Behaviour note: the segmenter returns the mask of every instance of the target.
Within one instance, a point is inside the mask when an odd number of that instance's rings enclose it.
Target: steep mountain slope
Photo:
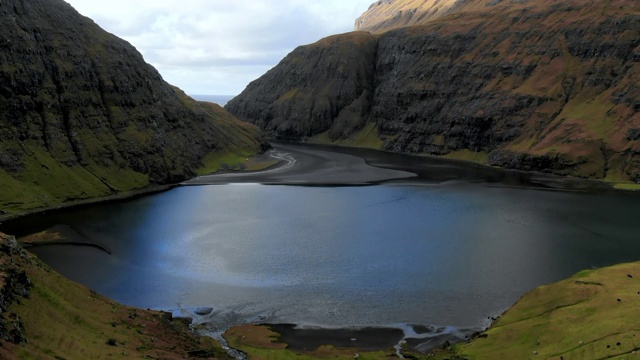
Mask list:
[[[157,71],[145,62],[141,55],[128,43],[102,30],[89,19],[82,16],[62,0],[8,0],[0,2],[0,139],[0,211],[9,212],[57,204],[64,201],[94,197],[146,186],[180,181],[193,175],[202,164],[202,159],[213,152],[228,151],[257,152],[265,146],[256,128],[238,122],[222,109],[212,109],[194,102],[165,82]]]
[[[621,0],[562,1],[540,0],[497,1],[469,0],[462,2],[441,1],[440,7],[447,7],[447,15],[424,17],[414,25],[376,34],[373,62],[359,65],[374,72],[364,84],[343,76],[344,85],[372,89],[368,109],[355,122],[370,137],[378,137],[381,147],[388,150],[478,159],[488,164],[510,168],[543,171],[618,181],[640,181],[640,89],[640,3]],[[250,85],[242,94],[227,105],[227,109],[240,118],[260,125],[274,136],[283,136],[277,128],[266,126],[268,119],[289,116],[281,110],[298,101],[298,97],[311,97],[328,83],[323,74],[357,56],[361,50],[356,46],[335,46],[323,41],[294,51],[274,69]],[[347,142],[361,135],[349,128],[339,132],[335,121],[323,121],[324,127],[305,127],[320,116],[314,107],[297,106],[295,110],[298,132],[287,132],[286,138],[311,141]],[[399,6],[419,8],[415,4],[434,5],[434,1],[396,0],[373,4],[379,14]],[[323,43],[322,60],[293,61]],[[305,80],[305,88],[276,104],[272,101],[293,90],[292,78]],[[266,83],[270,86],[270,97],[255,91]],[[338,36],[346,41],[355,36],[366,37],[366,32]],[[343,94],[335,93],[326,100],[331,103],[343,98]],[[384,23],[384,16],[370,21],[372,25]]]
[[[376,45],[376,39],[367,32],[356,32],[329,37],[309,46],[299,47],[288,56],[275,68],[256,81],[252,82],[240,96],[230,101],[226,108],[274,134],[277,138],[295,140],[331,129],[336,136],[362,126],[365,120],[364,116],[370,111],[373,92],[373,80]]]

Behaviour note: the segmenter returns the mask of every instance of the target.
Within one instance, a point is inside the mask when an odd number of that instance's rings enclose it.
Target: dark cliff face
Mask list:
[[[638,82],[640,78],[640,4],[623,1],[540,1],[501,2],[471,1],[464,3],[474,11],[455,13],[423,24],[389,31],[376,36],[376,52],[370,67],[374,70],[370,108],[359,120],[375,127],[385,149],[404,152],[449,155],[474,153],[491,165],[528,170],[537,170],[617,181],[627,180],[640,181],[640,127]],[[295,96],[311,96],[314,90],[325,88],[325,77],[315,75],[315,69],[301,63],[284,71],[280,65],[270,72],[282,74],[280,78],[268,78],[271,87],[286,93],[289,73],[315,80],[309,91]],[[285,117],[264,96],[246,91],[235,102],[267,104],[250,114],[236,107],[227,108],[235,115],[261,125],[265,117]],[[344,47],[346,53],[323,61],[336,63],[359,49],[355,47]],[[311,122],[308,109],[300,109],[296,121]],[[349,135],[330,133],[329,139],[334,140]],[[319,133],[300,133],[298,141]],[[252,85],[258,87],[267,80],[266,76]]]
[[[230,120],[231,116],[219,109],[216,117],[165,82],[157,71],[145,62],[141,55],[128,43],[102,30],[89,19],[82,16],[62,0],[3,0],[0,5],[0,184],[12,190],[0,194],[0,210],[20,209],[53,204],[66,200],[93,197],[144,186],[150,183],[162,184],[179,181],[192,176],[204,157],[214,151],[224,151],[232,145],[257,151],[264,145],[257,130]],[[232,134],[225,134],[220,131],[225,126],[231,128]],[[220,122],[221,117],[228,120],[223,126]],[[242,137],[241,141],[230,141],[237,136]]]
[[[333,36],[311,45],[297,48],[276,67],[257,80],[251,83],[242,94],[229,102],[225,108],[243,120],[249,121],[259,126],[273,136],[280,139],[296,140],[327,131],[336,136],[349,133],[363,125],[370,110],[373,91],[374,64],[376,47],[376,39],[368,33],[361,32]]]

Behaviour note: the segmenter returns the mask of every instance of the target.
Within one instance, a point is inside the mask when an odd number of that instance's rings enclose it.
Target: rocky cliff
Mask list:
[[[471,158],[496,166],[619,181],[640,181],[640,68],[640,3],[621,0],[563,1],[504,0],[441,1],[440,6],[451,5],[443,16],[426,17],[412,25],[372,35],[363,32],[341,35],[294,51],[275,68],[253,83],[239,96],[227,105],[227,109],[240,118],[258,124],[274,136],[300,140],[346,143],[366,132],[370,139],[365,142],[393,151]],[[337,83],[344,89],[366,89],[366,106],[356,106],[357,111],[326,112],[323,108],[309,105],[319,92],[323,92],[322,102],[332,104],[353,102],[356,96],[328,90]],[[401,5],[414,6],[415,0],[380,1],[372,6],[380,13]],[[286,133],[270,123],[273,118],[289,123]],[[430,4],[436,2],[425,0],[419,3]],[[379,24],[384,17],[371,22]]]
[[[207,155],[224,151],[256,152],[265,146],[257,128],[239,122],[223,110],[197,103],[165,82],[157,71],[128,43],[104,31],[89,19],[82,16],[63,0],[2,0],[0,4],[0,185],[0,213],[53,205],[66,201],[101,196],[154,184],[162,184],[180,181],[194,175]]]

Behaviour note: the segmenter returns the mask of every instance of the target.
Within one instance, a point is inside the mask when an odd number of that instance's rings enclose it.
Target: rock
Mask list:
[[[194,313],[198,315],[203,316],[211,314],[213,312],[213,308],[209,307],[203,307],[195,310]]]

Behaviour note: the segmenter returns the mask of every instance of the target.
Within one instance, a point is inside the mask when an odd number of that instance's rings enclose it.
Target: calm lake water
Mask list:
[[[416,182],[412,184],[353,187],[320,187],[270,186],[254,184],[181,187],[161,194],[24,219],[4,231],[19,232],[19,228],[39,229],[61,224],[82,236],[105,245],[112,251],[111,255],[94,248],[59,246],[34,248],[36,254],[64,275],[120,302],[145,308],[188,309],[204,306],[215,308],[207,320],[222,328],[255,320],[329,326],[421,324],[467,327],[485,326],[487,317],[497,315],[534,287],[570,276],[578,270],[640,259],[640,203],[636,196],[574,193],[461,182],[434,184]]]

